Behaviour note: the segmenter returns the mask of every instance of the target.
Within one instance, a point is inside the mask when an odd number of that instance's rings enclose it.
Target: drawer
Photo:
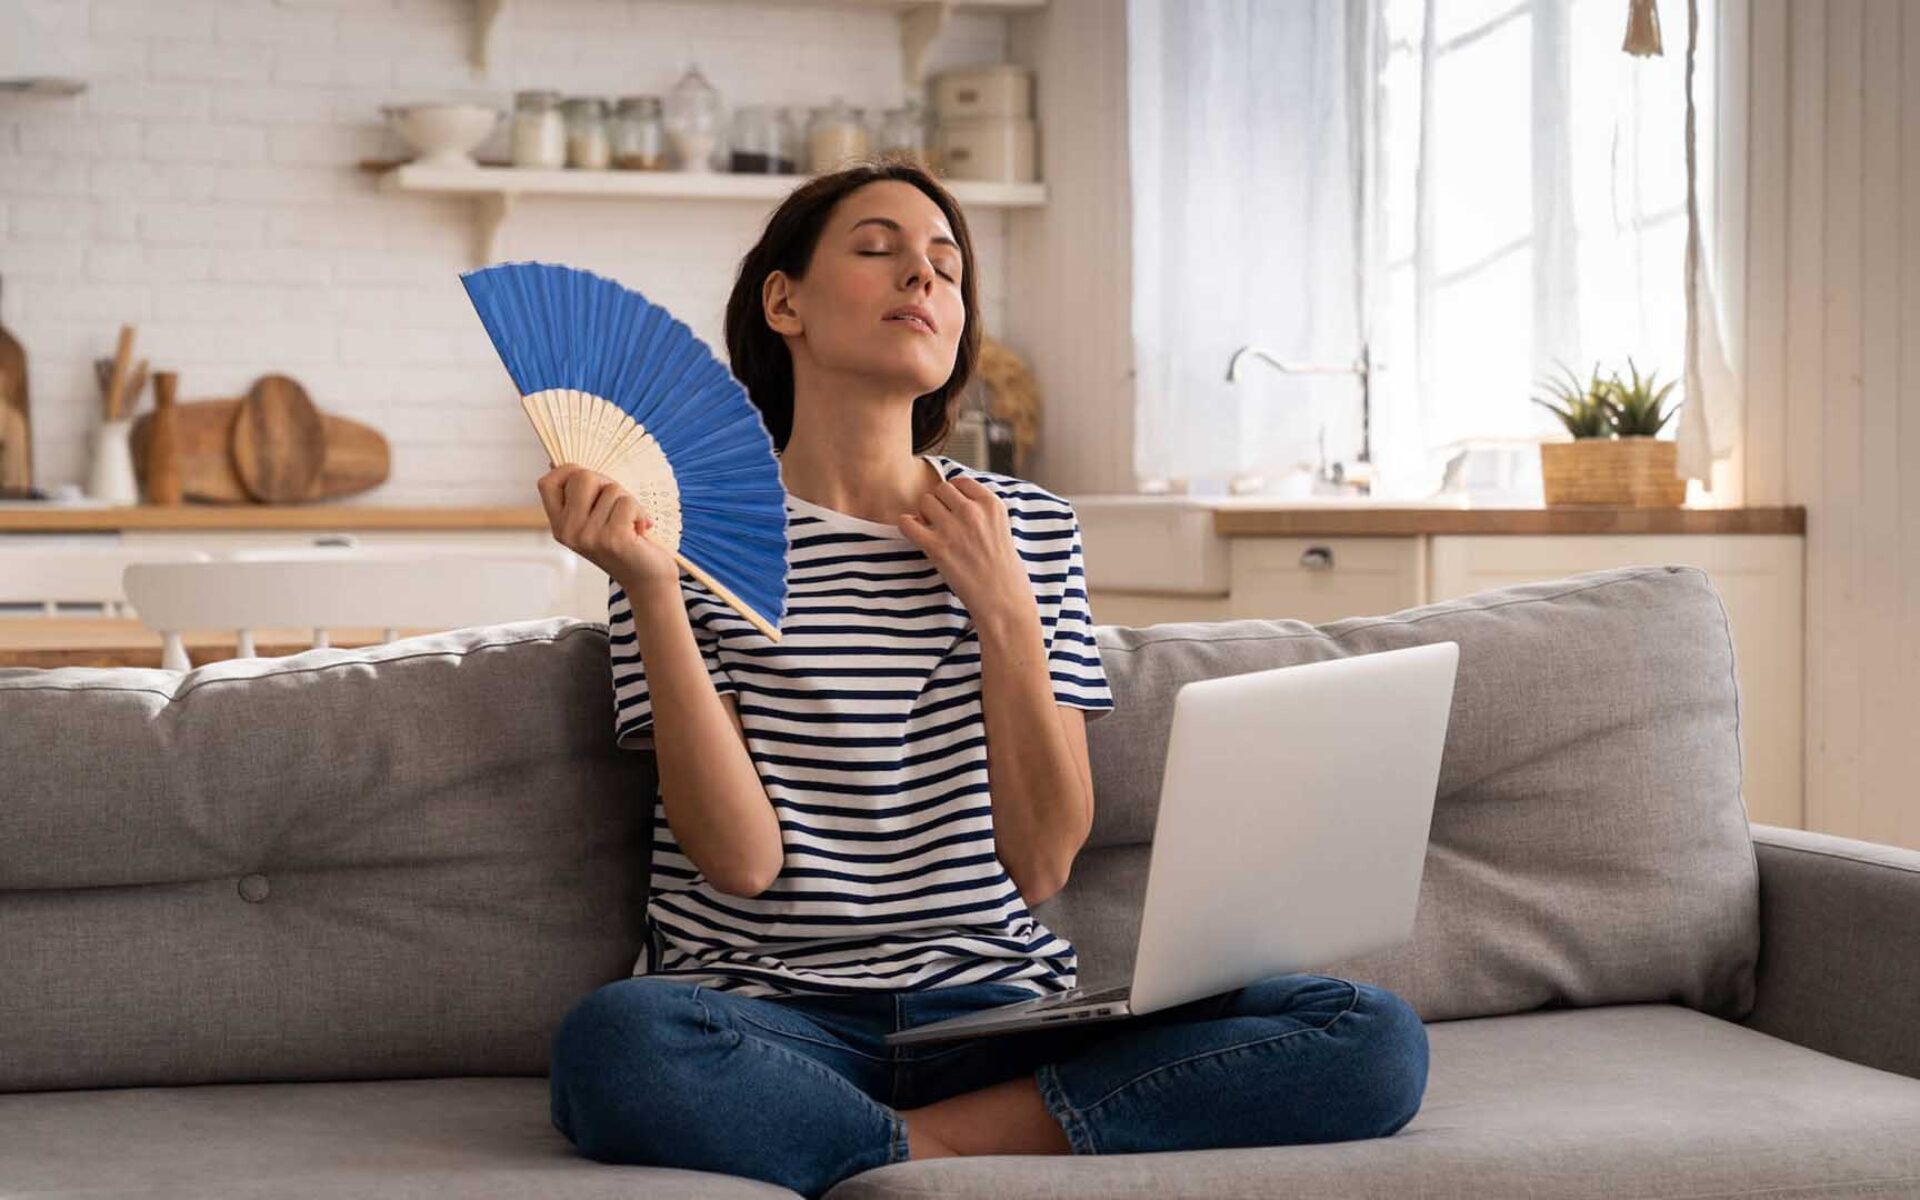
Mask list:
[[[1426,538],[1410,537],[1340,537],[1326,538],[1238,537],[1230,539],[1231,591],[1227,614],[1235,618],[1296,619],[1319,624],[1348,617],[1386,615],[1424,602]]]

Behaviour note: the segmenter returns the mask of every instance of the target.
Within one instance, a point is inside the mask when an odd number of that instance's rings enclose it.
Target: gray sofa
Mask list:
[[[545,1073],[553,1028],[583,994],[630,971],[641,941],[653,756],[614,748],[605,625],[558,618],[192,669],[0,670],[0,1197],[716,1197],[792,1195],[754,1180],[585,1160],[550,1124]],[[1315,969],[1394,988],[1429,1022],[1432,1067],[1422,1111],[1395,1136],[1361,1142],[1135,1156],[950,1158],[894,1164],[842,1181],[831,1197],[1602,1196],[1920,1196],[1920,853],[1749,823],[1740,792],[1739,709],[1728,623],[1710,580],[1693,568],[1648,565],[1518,586],[1384,616],[1318,625],[1263,619],[1098,630],[1118,711],[1089,727],[1099,817],[1065,891],[1035,911],[1081,949],[1083,983],[1110,983],[1129,965],[1173,693],[1186,680],[1451,638],[1461,645],[1459,672],[1414,937],[1392,951]]]

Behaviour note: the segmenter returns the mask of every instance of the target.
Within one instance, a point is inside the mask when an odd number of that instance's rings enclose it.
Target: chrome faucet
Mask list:
[[[1231,358],[1226,374],[1227,382],[1237,382],[1241,374],[1241,363],[1248,355],[1262,359],[1283,373],[1302,374],[1356,374],[1360,380],[1362,437],[1360,450],[1355,460],[1359,463],[1370,463],[1370,397],[1371,375],[1380,365],[1372,361],[1369,343],[1363,342],[1358,356],[1352,363],[1304,363],[1283,361],[1254,345],[1242,346]],[[1322,465],[1319,477],[1336,485],[1345,485],[1345,464],[1335,463],[1329,471],[1325,463],[1323,429],[1321,442]],[[1362,492],[1370,492],[1370,483],[1362,482],[1355,485]]]

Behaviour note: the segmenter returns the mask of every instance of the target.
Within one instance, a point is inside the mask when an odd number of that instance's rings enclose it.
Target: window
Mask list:
[[[1685,0],[1662,0],[1664,55],[1638,58],[1622,51],[1628,0],[1307,0],[1248,5],[1227,0],[1129,0],[1129,141],[1135,213],[1136,473],[1142,482],[1264,476],[1264,487],[1321,460],[1352,462],[1367,446],[1382,496],[1424,496],[1440,485],[1448,461],[1468,448],[1515,446],[1538,494],[1536,441],[1565,434],[1553,415],[1531,401],[1546,374],[1637,367],[1685,391],[1687,198]],[[1373,359],[1364,431],[1359,374],[1290,374],[1251,364],[1225,380],[1234,350],[1251,343],[1286,361],[1335,365],[1359,361],[1363,342]],[[1697,161],[1712,164],[1712,38],[1718,0],[1702,0],[1695,84]],[[1712,214],[1711,170],[1701,168],[1699,213]]]

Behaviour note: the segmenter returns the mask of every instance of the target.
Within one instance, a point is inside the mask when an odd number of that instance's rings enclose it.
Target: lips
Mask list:
[[[937,327],[929,311],[920,306],[912,305],[898,308],[889,312],[882,320],[896,322],[927,333],[937,332]]]

